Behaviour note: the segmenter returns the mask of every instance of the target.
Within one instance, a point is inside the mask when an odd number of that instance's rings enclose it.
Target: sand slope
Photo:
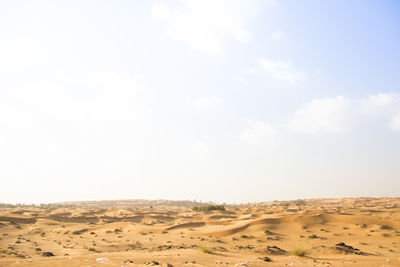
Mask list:
[[[0,266],[149,266],[159,264],[165,266],[228,266],[284,266],[400,266],[400,199],[380,198],[382,199],[361,198],[357,199],[317,199],[301,201],[261,203],[252,205],[234,206],[227,206],[225,211],[193,211],[189,208],[169,205],[141,208],[124,205],[119,207],[114,203],[109,207],[103,203],[98,206],[92,201],[89,206],[81,205],[74,207],[40,208],[31,207],[5,208],[0,210]],[[308,253],[305,257],[294,256],[291,251],[295,248],[307,249]],[[99,258],[107,258],[107,261],[95,261]],[[265,257],[269,257],[273,261],[267,262]]]

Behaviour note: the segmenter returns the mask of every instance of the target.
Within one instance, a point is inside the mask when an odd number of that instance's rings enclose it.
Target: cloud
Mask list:
[[[308,76],[306,72],[297,70],[293,65],[293,64],[290,60],[280,61],[275,61],[267,59],[259,59],[259,63],[263,72],[270,78],[272,84],[276,86],[283,85],[293,85],[303,81],[307,80]]]
[[[389,128],[393,130],[400,131],[400,113],[396,115],[391,119],[389,126]]]
[[[280,142],[280,138],[278,130],[270,124],[266,122],[258,120],[250,120],[247,128],[241,133],[239,137],[241,141],[249,145],[266,146],[273,146]]]
[[[252,38],[252,34],[248,29],[248,23],[251,18],[257,16],[263,2],[258,0],[243,1],[237,0],[221,0],[217,1],[209,0],[204,0],[200,1],[194,0],[182,0],[173,2],[161,1],[154,2],[152,12],[153,18],[157,19],[165,23],[165,32],[169,37],[182,42],[192,47],[192,48],[206,52],[219,53],[224,50],[224,38],[232,38],[241,42],[247,42]],[[267,1],[270,3],[276,2],[274,1]]]
[[[396,130],[400,130],[400,94],[378,93],[380,94],[370,95],[363,99],[359,100],[361,110],[363,114],[369,118],[379,118],[388,121],[387,125],[388,129],[398,131]]]
[[[362,111],[369,116],[374,117],[386,117],[391,116],[400,110],[400,95],[398,94],[379,93],[374,95],[369,95],[359,101],[361,106]]]
[[[144,103],[144,99],[140,97],[140,94],[142,85],[139,79],[125,76],[117,73],[107,72],[100,73],[89,73],[85,78],[79,79],[71,79],[64,76],[65,81],[48,80],[44,81],[40,80],[32,81],[14,90],[10,89],[7,96],[11,104],[4,106],[13,110],[19,117],[26,116],[35,121],[39,120],[46,121],[54,120],[70,122],[89,120],[101,120],[112,121],[135,120],[140,119],[144,113],[151,112]]]
[[[305,104],[295,112],[293,116],[288,122],[287,126],[292,132],[309,133],[325,132],[334,133],[342,133],[350,130],[364,121],[368,121],[375,118],[383,119],[388,121],[391,120],[388,124],[388,128],[396,130],[399,125],[399,119],[396,115],[400,110],[400,95],[396,94],[392,94],[378,93],[380,94],[370,95],[360,98],[349,98],[340,96],[333,98],[315,99],[310,102]]]
[[[143,83],[138,79],[115,73],[92,73],[81,79],[75,79],[67,78],[42,81],[42,80],[31,81],[26,84],[3,89],[0,93],[0,97],[4,102],[0,107],[0,131],[4,139],[5,151],[15,151],[22,150],[33,154],[46,146],[53,151],[66,151],[65,157],[73,156],[67,154],[74,149],[82,149],[82,156],[91,149],[96,150],[101,147],[109,152],[117,150],[117,146],[127,148],[131,145],[142,142],[144,136],[148,136],[147,131],[151,132],[150,120],[154,117],[154,112],[147,104],[147,100],[141,94]],[[129,144],[124,144],[125,140],[130,140]]]
[[[313,133],[322,131],[323,132],[344,132],[350,128],[354,120],[351,116],[352,113],[351,108],[351,101],[345,97],[339,96],[335,98],[317,99],[311,101],[295,112],[294,117],[289,121],[288,126],[290,130],[297,132]]]
[[[220,102],[218,98],[215,96],[200,96],[202,97],[198,97],[194,102],[194,105],[196,110],[204,110],[211,107],[216,105]]]

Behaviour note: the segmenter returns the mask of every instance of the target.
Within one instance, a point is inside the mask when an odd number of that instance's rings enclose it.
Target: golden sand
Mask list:
[[[226,210],[194,211],[188,207],[164,206],[160,203],[153,207],[142,208],[126,205],[109,208],[94,205],[90,206],[46,208],[30,207],[4,208],[0,210],[0,266],[150,266],[158,264],[162,266],[358,266],[400,266],[400,199],[380,198],[382,199],[364,198],[360,199],[317,199],[301,201],[261,203],[238,206],[225,206]]]

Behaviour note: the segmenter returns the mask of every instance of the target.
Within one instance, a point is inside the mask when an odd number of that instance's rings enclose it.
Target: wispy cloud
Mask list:
[[[390,122],[389,127],[389,128],[393,130],[400,131],[400,113],[394,116],[393,117]]]
[[[344,97],[340,96],[335,98],[317,99],[311,101],[296,111],[293,117],[288,124],[289,129],[296,132],[314,133],[317,132],[343,132],[349,129],[352,125],[354,121],[353,113],[351,103],[351,101]]]
[[[361,98],[351,98],[340,96],[333,98],[315,99],[310,102],[305,104],[297,110],[287,124],[289,129],[294,132],[309,133],[325,132],[334,133],[340,133],[348,131],[358,125],[363,121],[367,121],[373,118],[379,118],[388,121],[388,128],[395,130],[400,129],[400,119],[398,115],[400,112],[400,95],[396,94],[387,94],[381,93],[379,94],[371,95]]]
[[[293,85],[303,81],[307,80],[308,76],[305,71],[301,71],[295,68],[294,64],[289,60],[274,61],[269,59],[262,58],[259,61],[260,66],[264,74],[266,74],[270,80],[272,84],[277,86],[280,85]]]
[[[237,0],[219,0],[221,1],[205,0],[200,1],[194,0],[181,0],[172,2],[158,1],[153,4],[153,17],[165,23],[165,31],[168,36],[184,43],[195,49],[206,52],[219,53],[224,50],[224,39],[229,38],[242,42],[247,42],[253,37],[248,27],[249,20],[253,17],[257,16],[263,3],[262,1],[256,0],[252,0],[244,2]],[[270,3],[276,2],[274,1],[267,1]]]

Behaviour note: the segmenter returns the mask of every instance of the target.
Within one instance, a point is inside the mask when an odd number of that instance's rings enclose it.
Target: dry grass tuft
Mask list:
[[[295,256],[304,257],[310,254],[310,251],[308,249],[302,248],[294,248],[293,250],[292,248],[291,254]]]
[[[204,247],[200,247],[200,250],[204,253],[213,254],[213,249],[212,248]]]

